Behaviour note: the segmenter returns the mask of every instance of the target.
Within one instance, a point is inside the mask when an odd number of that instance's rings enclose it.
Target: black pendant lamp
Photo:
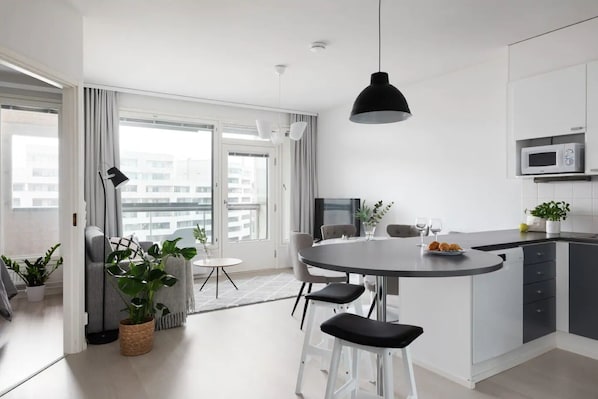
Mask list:
[[[392,123],[405,120],[411,116],[410,110],[406,100],[402,93],[395,87],[389,83],[388,73],[380,71],[381,57],[381,0],[379,0],[379,9],[378,22],[379,34],[378,38],[379,62],[379,71],[372,74],[370,85],[363,90],[358,96],[354,102],[350,117],[351,122],[369,124],[381,124]]]

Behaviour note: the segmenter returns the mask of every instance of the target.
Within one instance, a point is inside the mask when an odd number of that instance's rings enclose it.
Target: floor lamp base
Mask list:
[[[118,339],[118,335],[119,329],[109,330],[92,333],[88,334],[87,339],[88,344],[95,345],[100,345],[109,343],[114,341]]]

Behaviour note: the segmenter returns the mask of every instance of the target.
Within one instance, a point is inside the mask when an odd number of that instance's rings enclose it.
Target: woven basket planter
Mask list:
[[[153,347],[155,324],[155,319],[153,318],[146,322],[141,324],[130,324],[130,319],[122,320],[120,323],[119,329],[120,349],[120,353],[125,356],[138,356],[150,352]]]

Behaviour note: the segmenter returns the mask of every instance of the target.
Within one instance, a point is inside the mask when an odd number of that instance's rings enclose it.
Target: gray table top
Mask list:
[[[389,239],[387,240],[355,241],[344,244],[326,245],[321,245],[303,249],[299,251],[299,257],[301,261],[307,264],[325,269],[353,273],[386,276],[419,277],[443,277],[477,275],[494,271],[502,268],[502,258],[494,254],[468,248],[464,254],[457,256],[442,256],[430,254],[416,245],[418,241],[410,239]]]

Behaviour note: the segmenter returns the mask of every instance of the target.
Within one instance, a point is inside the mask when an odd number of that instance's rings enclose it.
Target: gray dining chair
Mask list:
[[[389,237],[418,237],[420,234],[418,230],[413,225],[397,224],[388,224],[386,230]]]
[[[337,224],[333,225],[321,225],[321,234],[323,240],[337,238],[341,238],[344,234],[344,236],[351,237],[356,236],[356,227],[351,224]]]
[[[313,238],[310,234],[304,233],[292,232],[290,238],[290,243],[289,248],[292,267],[296,279],[302,282],[301,286],[294,305],[291,315],[293,315],[307,283],[307,294],[311,293],[313,284],[327,284],[335,282],[346,282],[347,278],[344,273],[334,272],[316,268],[309,267],[304,263],[299,260],[298,254],[301,249],[313,246]],[[309,301],[305,301],[303,313],[301,321],[301,328],[302,330]]]

